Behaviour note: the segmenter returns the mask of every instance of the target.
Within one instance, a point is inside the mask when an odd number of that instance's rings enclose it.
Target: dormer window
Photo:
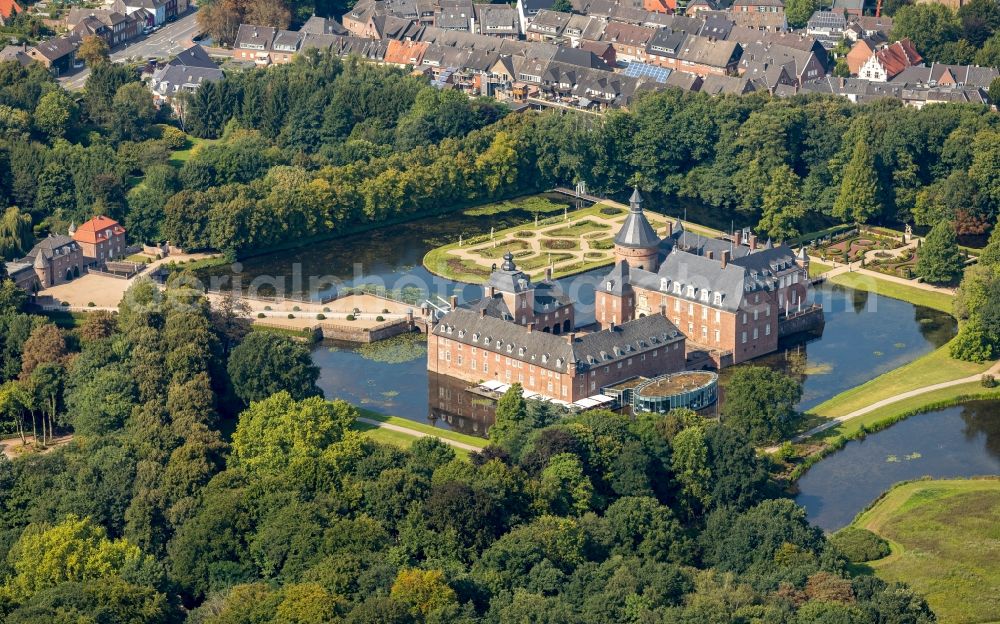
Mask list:
[[[563,359],[561,358],[557,358],[556,362],[556,366],[560,369],[563,365]]]
[[[611,292],[613,288],[613,282],[609,280],[609,281],[606,282],[606,290],[609,292]]]
[[[676,295],[681,293],[682,286],[679,282],[674,282],[673,285],[673,291]]]
[[[696,288],[692,285],[688,285],[686,289],[686,296],[691,298],[695,297]]]
[[[466,332],[464,330],[460,330],[458,334],[459,339],[464,337]]]
[[[543,364],[548,362],[548,356],[547,354],[543,354],[541,358],[541,361]]]
[[[496,349],[501,349],[503,342],[502,340],[497,340],[495,344],[496,345]]]
[[[709,301],[710,291],[704,288],[701,292],[701,301],[702,301],[707,303]]]
[[[669,287],[669,280],[666,278],[661,278],[660,283],[660,290],[663,291],[668,291]]]
[[[723,297],[722,293],[720,293],[716,292],[714,296],[714,304],[717,305],[721,305]]]
[[[507,347],[507,353],[512,353],[514,348],[513,344],[508,344]]]
[[[520,347],[518,350],[518,355],[522,357],[525,355],[525,349],[524,347]]]
[[[479,336],[481,335],[477,332],[473,334],[472,337],[473,342],[478,342]]]

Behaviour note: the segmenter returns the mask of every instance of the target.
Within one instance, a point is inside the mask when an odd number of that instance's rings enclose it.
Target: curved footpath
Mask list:
[[[795,436],[790,440],[794,442],[801,442],[846,421],[862,416],[885,406],[917,396],[950,387],[980,381],[983,375],[995,375],[1000,373],[1000,360],[986,371],[962,378],[930,385],[904,392],[892,397],[878,401],[844,415],[834,417],[824,423]],[[780,446],[773,446],[765,449],[769,452],[776,452]]]

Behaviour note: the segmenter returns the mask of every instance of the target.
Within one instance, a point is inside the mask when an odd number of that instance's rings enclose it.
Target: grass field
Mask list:
[[[485,447],[488,443],[486,439],[457,432],[445,427],[437,427],[394,416],[389,416],[359,407],[359,411],[362,416],[369,419],[396,425],[442,438],[464,443],[481,448]],[[412,440],[417,439],[400,433],[400,435]],[[356,423],[360,426],[365,423]]]
[[[948,345],[945,345],[907,364],[879,376],[863,384],[842,392],[812,409],[809,413],[825,418],[830,418],[847,414],[865,406],[910,390],[942,382],[965,377],[984,372],[991,366],[992,362],[980,364],[954,360],[949,356]]]
[[[935,309],[951,314],[953,297],[949,294],[941,292],[927,290],[876,278],[862,274],[849,272],[834,276],[830,279],[831,283],[842,285],[858,290],[863,290]]]
[[[873,531],[890,542],[892,553],[889,557],[869,564],[878,576],[884,580],[905,582],[926,598],[942,624],[968,624],[1000,621],[1000,522],[1000,479],[965,480],[918,481],[897,485],[868,510],[858,516],[852,525]]]
[[[810,261],[809,268],[809,277],[815,277],[832,269],[832,266],[821,262],[815,261]]]

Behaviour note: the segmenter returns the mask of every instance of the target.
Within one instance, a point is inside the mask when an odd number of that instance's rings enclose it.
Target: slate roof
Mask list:
[[[1000,77],[1000,71],[996,68],[967,65],[952,65],[934,63],[930,66],[914,66],[908,67],[891,79],[891,83],[896,84],[921,86],[928,85],[934,86],[943,85],[961,85],[988,89],[995,78]]]
[[[199,67],[209,69],[217,69],[218,65],[213,61],[203,47],[197,44],[179,53],[166,64],[171,65],[177,65],[187,67]]]
[[[484,34],[491,33],[518,33],[518,17],[516,9],[508,5],[476,4],[474,8],[480,32]]]
[[[273,40],[277,32],[275,28],[245,24],[241,24],[239,27],[234,47],[244,49],[249,49],[265,51],[270,49]]]
[[[68,55],[75,53],[77,47],[72,39],[68,37],[57,37],[44,41],[40,42],[32,48],[44,57],[50,61],[55,61]]]
[[[169,96],[175,94],[182,89],[193,90],[206,83],[221,80],[224,76],[223,71],[217,67],[211,68],[194,66],[172,65],[168,64],[154,71],[152,78],[153,87],[158,93]]]
[[[74,239],[69,236],[63,235],[51,235],[42,240],[33,247],[25,257],[24,260],[31,260],[34,264],[39,257],[48,260],[57,255],[62,255],[74,251],[80,247]]]
[[[299,32],[306,34],[347,34],[348,31],[339,23],[333,19],[321,17],[314,15],[304,23]]]
[[[616,245],[631,248],[654,248],[661,242],[643,212],[641,205],[642,199],[636,187],[630,199],[630,210],[614,240]]]
[[[493,352],[549,370],[570,373],[585,371],[685,340],[685,338],[669,320],[658,314],[642,317],[602,331],[585,334],[574,338],[570,335],[559,336],[535,330],[529,332],[527,327],[491,316],[484,316],[473,310],[458,308],[447,313],[433,329],[434,333],[452,340]]]
[[[721,68],[727,67],[734,58],[739,58],[742,52],[741,44],[731,41],[713,41],[705,37],[690,35],[685,41],[678,53],[677,58],[681,60],[712,67]]]

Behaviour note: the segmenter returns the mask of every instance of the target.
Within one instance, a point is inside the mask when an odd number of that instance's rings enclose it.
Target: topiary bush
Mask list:
[[[317,320],[326,320],[327,318],[325,314],[320,313],[316,315]]]
[[[994,388],[997,386],[997,382],[996,378],[992,375],[988,374],[984,374],[981,379],[981,385],[986,388]]]
[[[322,311],[326,313],[332,312],[330,311],[332,310],[328,307],[324,307]]]
[[[353,314],[349,314],[346,316],[346,320],[348,321],[352,321],[356,320],[355,316]]]
[[[272,310],[271,306],[265,306],[264,309],[266,311],[270,311]]]
[[[93,302],[88,302],[87,307],[91,308],[96,307],[96,304]]]
[[[301,311],[301,309],[300,307],[296,305],[297,306],[293,306],[293,311],[297,312]]]
[[[259,312],[257,315],[257,318],[260,319],[266,318],[266,316],[263,312]]]
[[[852,562],[862,562],[871,561],[883,558],[890,554],[890,548],[887,541],[869,530],[849,526],[833,534],[829,540],[834,548]]]
[[[380,316],[377,316],[375,320],[379,322],[385,321],[385,319],[383,316],[379,315]]]
[[[390,312],[389,309],[385,308],[383,308],[382,313],[385,314],[389,313]]]
[[[296,315],[289,313],[287,316],[288,319],[294,319]]]

